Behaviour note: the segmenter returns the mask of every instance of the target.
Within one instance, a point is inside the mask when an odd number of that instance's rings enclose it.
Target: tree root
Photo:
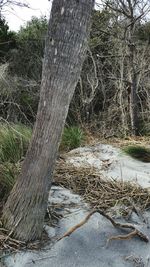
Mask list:
[[[107,245],[111,240],[128,240],[136,236],[138,236],[141,240],[145,242],[149,242],[149,238],[135,227],[134,225],[125,223],[125,224],[113,221],[115,220],[103,211],[99,209],[97,209],[92,211],[85,217],[85,219],[71,228],[62,236],[57,240],[59,241],[64,238],[71,235],[72,233],[82,226],[87,222],[93,214],[98,213],[106,218],[111,222],[114,227],[122,229],[130,229],[134,230],[125,235],[119,235],[110,237],[107,241]]]

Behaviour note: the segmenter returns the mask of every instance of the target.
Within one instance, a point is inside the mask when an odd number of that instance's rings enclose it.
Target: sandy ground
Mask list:
[[[110,145],[100,144],[97,145],[86,147],[75,149],[68,153],[66,161],[78,167],[78,166],[95,168],[109,178],[122,179],[125,181],[133,181],[139,184],[143,187],[146,188],[150,187],[150,163],[145,163],[132,158],[124,153],[118,148],[112,146]]]
[[[89,211],[88,205],[82,200],[80,196],[74,194],[69,190],[58,187],[53,187],[50,193],[49,200],[50,204],[61,204],[62,208],[58,210],[63,216],[57,227],[53,227],[45,226],[45,228],[51,238],[51,242],[44,247],[41,251],[35,252],[21,252],[5,258],[5,265],[8,267],[76,267],[131,267],[150,267],[150,244],[142,241],[137,238],[134,238],[130,240],[113,240],[106,246],[108,237],[126,233],[113,227],[110,222],[99,214],[94,214],[86,224],[76,231],[70,236],[59,241],[55,240],[62,235],[67,230],[82,220]],[[83,148],[69,152],[66,160],[75,165],[93,166],[102,171],[109,177],[113,176],[118,179],[135,180],[144,187],[149,187],[150,183],[150,163],[146,164],[132,159],[126,155],[122,154],[120,150],[107,145],[99,145],[91,147]],[[134,213],[130,221],[150,238],[150,213],[146,212],[144,215],[146,218],[146,224]]]

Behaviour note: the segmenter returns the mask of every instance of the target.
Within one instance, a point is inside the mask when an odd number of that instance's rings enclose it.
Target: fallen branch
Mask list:
[[[133,238],[134,236],[138,236],[141,240],[145,242],[149,242],[149,238],[135,227],[134,225],[130,224],[124,224],[117,222],[116,222],[107,214],[103,211],[99,209],[97,209],[92,211],[85,217],[86,218],[79,223],[71,228],[62,236],[58,239],[58,241],[68,236],[69,236],[75,231],[86,223],[90,218],[93,214],[98,213],[106,218],[111,222],[113,226],[117,228],[132,229],[133,231],[126,235],[122,235],[114,236],[110,237],[107,242],[109,242],[111,240],[118,240],[122,239],[123,240]]]

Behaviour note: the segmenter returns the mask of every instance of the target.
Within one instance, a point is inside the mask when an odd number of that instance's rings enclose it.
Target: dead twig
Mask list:
[[[81,222],[69,229],[66,233],[57,240],[59,241],[64,238],[71,235],[73,232],[85,224],[90,218],[93,214],[98,213],[106,218],[111,222],[114,227],[122,229],[122,228],[127,229],[132,229],[133,231],[126,235],[123,235],[113,236],[108,239],[107,243],[111,240],[118,240],[123,239],[121,240],[130,239],[133,237],[138,236],[141,240],[145,242],[149,242],[149,240],[147,236],[137,229],[136,228],[134,225],[130,224],[125,224],[113,221],[115,220],[103,211],[99,209],[97,209],[92,211],[85,217],[85,219],[81,221]]]
[[[22,218],[20,218],[10,232],[8,234],[8,230],[3,228],[0,228],[0,249],[3,250],[7,249],[11,250],[16,251],[17,248],[18,250],[21,246],[25,246],[25,242],[11,238],[11,236],[13,233],[15,229],[19,223],[21,219]]]
[[[13,233],[16,228],[20,222],[21,220],[21,218],[20,218],[12,229],[6,237],[3,242],[6,242],[10,237]]]

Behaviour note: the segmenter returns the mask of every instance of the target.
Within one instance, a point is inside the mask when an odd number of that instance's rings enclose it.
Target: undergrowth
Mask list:
[[[10,163],[6,162],[7,163],[0,164],[0,201],[5,201],[9,194],[16,180],[16,178],[19,174],[20,170],[20,165],[19,163],[15,164]]]
[[[20,169],[20,162],[24,157],[28,147],[31,137],[32,132],[31,128],[21,124],[8,124],[4,123],[6,124],[0,124],[0,202],[5,201],[12,188],[19,173]]]
[[[82,129],[76,126],[71,126],[73,127],[65,127],[64,130],[62,137],[62,139],[60,147],[61,150],[70,150],[78,147],[82,145],[84,140],[85,140],[85,137],[83,132]]]
[[[8,162],[12,163],[16,163],[22,159],[24,157],[28,147],[31,137],[32,132],[31,128],[28,127],[21,124],[15,124],[17,125],[11,124],[1,124],[0,127],[0,163]]]
[[[31,138],[32,133],[32,129],[24,125],[20,124],[8,124],[0,124],[0,202],[6,199],[13,186],[16,179],[20,171],[21,162],[24,158]],[[60,147],[60,151],[64,150],[68,151],[69,150],[77,147],[81,145],[84,139],[84,135],[82,130],[77,127],[66,127],[64,130]]]

